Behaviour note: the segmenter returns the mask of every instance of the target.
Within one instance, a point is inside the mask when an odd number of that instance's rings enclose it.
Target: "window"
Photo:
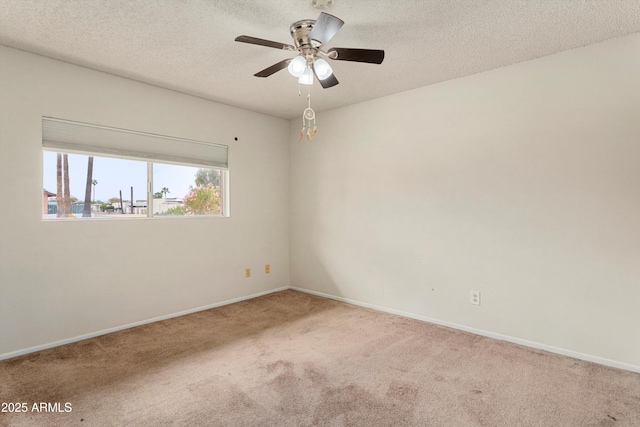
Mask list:
[[[215,169],[200,168],[178,165],[153,163],[153,216],[174,215],[220,215],[222,211],[222,201],[220,171]]]
[[[43,118],[43,219],[97,218],[173,217],[200,216],[227,216],[229,211],[226,200],[227,162],[227,146],[155,135],[47,118]]]

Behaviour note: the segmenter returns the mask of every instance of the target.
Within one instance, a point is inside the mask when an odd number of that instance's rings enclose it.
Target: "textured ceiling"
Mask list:
[[[293,55],[286,51],[234,42],[235,37],[242,34],[291,44],[289,27],[296,20],[318,17],[319,11],[312,8],[310,0],[83,0],[0,0],[0,44],[28,51],[227,104],[287,119],[300,116],[306,104],[306,96],[298,97],[298,83],[285,69],[268,78],[253,78],[254,73]],[[335,0],[329,12],[344,20],[346,24],[326,47],[346,47],[384,49],[387,55],[382,66],[341,61],[330,61],[340,85],[323,90],[316,81],[311,90],[313,107],[318,112],[512,64],[640,31],[640,0],[399,0],[389,1]]]

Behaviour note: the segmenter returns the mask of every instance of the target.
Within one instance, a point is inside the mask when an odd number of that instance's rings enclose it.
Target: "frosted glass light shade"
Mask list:
[[[303,73],[299,78],[299,80],[298,80],[300,84],[308,85],[312,85],[313,83],[313,72],[310,68],[306,68]]]
[[[288,70],[291,75],[295,77],[299,77],[303,75],[307,66],[305,58],[301,56],[297,56],[291,60],[288,66]]]
[[[317,76],[319,80],[324,80],[330,76],[334,72],[328,62],[321,58],[318,58],[314,63],[314,69]]]

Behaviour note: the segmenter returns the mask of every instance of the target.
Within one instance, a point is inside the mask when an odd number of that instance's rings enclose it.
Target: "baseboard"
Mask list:
[[[210,309],[243,301],[255,298],[269,294],[289,289],[290,287],[286,286],[270,290],[211,304],[153,318],[140,321],[95,332],[74,337],[49,343],[7,353],[0,354],[0,360],[8,359],[19,356],[83,340],[147,324]]]
[[[505,341],[570,357],[598,364],[625,370],[633,372],[640,373],[640,366],[630,364],[590,355],[519,338],[492,332],[474,328],[454,323],[389,308],[375,305],[333,295],[292,286],[290,289],[297,291],[314,295],[384,312],[448,327],[472,333],[478,335]]]
[[[544,344],[519,338],[483,330],[424,316],[346,298],[329,294],[291,286],[285,286],[279,288],[232,299],[199,307],[111,328],[70,338],[7,353],[0,354],[0,360],[3,360],[87,339],[147,324],[239,302],[278,292],[289,289],[379,311],[427,322],[471,333],[517,344],[532,348],[539,349],[566,356],[586,361],[633,372],[640,373],[640,366],[629,364]]]

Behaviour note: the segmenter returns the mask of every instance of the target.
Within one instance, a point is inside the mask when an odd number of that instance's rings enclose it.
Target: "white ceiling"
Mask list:
[[[252,74],[294,54],[286,51],[234,42],[235,37],[242,34],[292,44],[288,29],[294,21],[306,18],[314,19],[320,14],[305,0],[0,0],[0,44],[28,51],[223,103],[288,119],[300,116],[306,104],[306,96],[298,97],[298,81],[283,70],[268,78],[256,78]],[[324,90],[316,82],[312,88],[312,106],[319,112],[528,60],[640,31],[640,0],[396,0],[392,1],[334,0],[334,5],[328,12],[344,20],[346,24],[326,47],[343,47],[385,49],[386,55],[383,65],[375,65],[341,61],[330,61],[341,84]]]

